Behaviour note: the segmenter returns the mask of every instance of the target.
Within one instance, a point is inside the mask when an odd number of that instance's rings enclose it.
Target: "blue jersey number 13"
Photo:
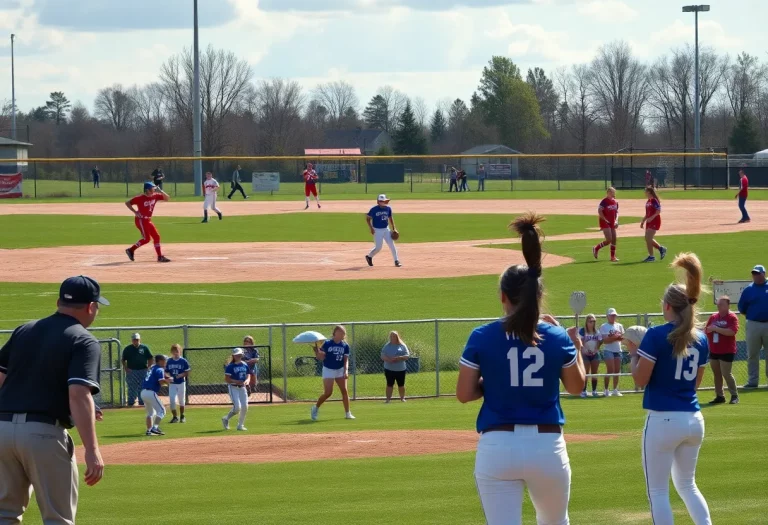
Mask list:
[[[543,378],[534,378],[533,374],[541,369],[544,365],[544,354],[538,347],[528,347],[523,352],[522,359],[527,360],[533,360],[533,362],[527,365],[523,370],[522,387],[543,387]],[[507,355],[510,365],[511,387],[520,387],[519,368],[519,350],[516,346],[509,350]]]
[[[683,378],[688,381],[694,380],[697,376],[697,370],[699,359],[699,351],[695,348],[688,348],[688,355],[684,357],[682,356],[677,358],[675,377],[676,380],[680,380]],[[684,363],[688,365],[683,371]]]

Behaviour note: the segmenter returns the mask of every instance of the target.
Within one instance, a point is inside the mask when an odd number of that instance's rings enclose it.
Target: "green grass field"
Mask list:
[[[141,466],[108,466],[104,481],[95,488],[82,487],[78,523],[130,523],[155,519],[169,523],[199,524],[256,521],[268,524],[337,523],[480,524],[483,519],[472,475],[474,453],[447,454],[335,461],[303,461],[286,463],[156,466],[150,456]],[[137,329],[154,352],[167,352],[169,344],[185,342],[181,325],[217,325],[187,328],[187,348],[237,346],[248,332],[261,344],[271,342],[274,385],[283,389],[282,372],[286,371],[289,399],[313,399],[320,393],[320,378],[296,370],[295,358],[309,355],[309,349],[289,342],[298,332],[310,329],[329,331],[322,323],[494,317],[500,313],[497,275],[435,279],[296,282],[251,282],[244,273],[241,282],[222,284],[104,284],[102,289],[113,305],[102,309],[93,329],[99,338],[115,337],[127,345],[129,334]],[[459,356],[475,321],[440,321],[411,324],[355,325],[348,333],[361,369],[374,363],[389,330],[398,329],[421,363],[421,372],[408,374],[409,395],[444,397],[384,405],[379,401],[357,401],[352,405],[357,421],[345,421],[339,402],[324,406],[319,423],[308,424],[309,404],[283,403],[251,408],[248,419],[249,434],[338,432],[341,440],[345,430],[472,429],[480,403],[461,405],[453,397]],[[639,454],[643,414],[639,394],[620,398],[582,400],[563,397],[567,434],[617,434],[616,440],[569,444],[573,476],[570,512],[572,524],[642,524],[651,522]],[[768,391],[743,392],[741,405],[704,408],[707,432],[696,477],[717,524],[749,525],[765,523],[764,474],[768,466],[762,421],[768,405]],[[617,264],[592,259],[593,240],[546,241],[545,252],[571,257],[574,263],[544,270],[547,311],[567,315],[569,294],[576,289],[587,292],[589,310],[601,315],[610,305],[623,314],[658,313],[664,287],[674,278],[666,262],[640,264],[646,253],[641,238],[620,238]],[[42,216],[4,216],[0,204],[0,249],[130,243],[137,234],[129,217]],[[324,214],[314,216],[309,230],[301,214],[231,217],[210,224],[208,242],[301,241],[368,241],[359,214]],[[694,250],[703,260],[705,278],[745,279],[754,263],[765,262],[765,232],[706,235],[664,236],[658,238],[673,253]],[[407,235],[401,242],[504,239],[509,216],[402,214],[395,218]],[[26,320],[48,315],[54,309],[58,284],[3,283],[0,289],[0,329],[11,329]],[[533,198],[600,198],[603,186],[557,193],[543,186],[531,191],[489,191],[484,194],[410,193],[407,187],[370,188],[369,198],[382,190],[397,198]],[[143,411],[112,409],[98,428],[102,445],[143,440]],[[187,425],[166,426],[166,438],[223,436],[219,420],[227,408],[191,407]],[[190,356],[193,366],[192,384],[220,383],[226,351],[199,351]],[[200,242],[196,218],[158,217],[164,242]],[[548,236],[594,228],[594,217],[550,216],[543,227]],[[378,373],[361,373],[349,383],[358,397],[383,396],[383,377]],[[734,191],[666,191],[664,198],[733,199]],[[285,328],[287,345],[283,346],[281,327],[217,327],[230,324],[272,324],[305,323]],[[676,523],[691,524],[683,505],[672,490]],[[332,198],[359,199],[365,195],[347,191],[351,185],[326,185],[345,192]],[[285,188],[295,194],[256,197],[260,199],[301,199],[296,188]],[[115,195],[100,200],[121,201],[119,185],[101,187]],[[41,520],[34,503],[25,517],[31,524]],[[174,450],[171,441],[166,454],[194,455],[194,449]],[[743,361],[734,366],[739,384],[745,382]],[[535,520],[530,500],[526,500],[525,523]],[[768,191],[754,191],[750,198],[768,199]],[[707,295],[700,304],[704,310],[715,309]],[[632,389],[631,379],[621,378],[621,388]],[[626,192],[622,198],[641,198],[640,192]],[[621,320],[627,327],[638,320],[632,316]],[[439,357],[434,354],[436,334],[441,348]],[[711,386],[711,372],[706,372],[704,386]],[[713,393],[705,391],[701,398],[707,402]],[[0,345],[9,335],[0,332]]]
[[[392,512],[397,512],[398,523],[481,524],[483,519],[472,475],[474,453],[447,454],[335,461],[302,461],[289,463],[156,466],[149,456],[143,466],[107,466],[103,482],[94,488],[82,487],[78,524],[133,523],[146,517],[146,504],[152,509],[152,516],[167,523],[201,524],[257,521],[265,524],[336,523],[392,524]],[[572,471],[571,522],[595,525],[642,524],[650,522],[640,457],[640,436],[644,420],[640,396],[630,395],[620,399],[562,400],[567,417],[566,434],[616,434],[618,438],[597,443],[583,442],[568,444]],[[755,525],[764,523],[764,432],[754,422],[762,419],[768,404],[768,391],[743,393],[741,405],[704,409],[707,431],[699,462],[696,480],[711,509],[713,522],[719,525]],[[356,402],[353,407],[357,420],[344,420],[340,404],[332,403],[323,408],[319,422],[307,425],[309,404],[252,408],[248,415],[249,434],[300,432],[342,432],[346,430],[446,429],[472,429],[479,404],[460,405],[453,397],[384,405],[379,402]],[[98,424],[102,445],[142,439],[143,411],[107,411],[105,422]],[[223,436],[219,420],[225,408],[189,409],[187,425],[166,426],[164,438]],[[673,489],[671,498],[677,524],[691,524],[684,507]],[[127,505],[129,491],[140,491],[148,501],[137,506]],[[535,520],[531,502],[526,498],[524,513],[525,524]],[[26,517],[32,524],[40,519],[34,503]],[[194,451],[169,448],[165,454],[184,456]],[[610,484],[610,497],[598,496],[599,488]]]

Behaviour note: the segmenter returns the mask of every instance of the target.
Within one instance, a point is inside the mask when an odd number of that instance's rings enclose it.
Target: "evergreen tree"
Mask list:
[[[63,92],[52,92],[50,95],[50,100],[46,102],[46,107],[51,119],[55,121],[57,126],[62,122],[66,122],[66,115],[72,105]]]
[[[416,120],[409,101],[407,102],[405,108],[401,114],[399,123],[395,131],[394,142],[394,149],[396,154],[405,155],[419,155],[426,154],[427,150],[427,141],[420,127]]]
[[[388,110],[386,100],[379,94],[374,96],[366,107],[363,113],[363,118],[367,128],[371,129],[388,130]]]
[[[432,142],[435,143],[439,142],[445,135],[447,131],[447,123],[442,111],[439,109],[437,109],[434,114],[431,121],[430,128],[430,133]]]
[[[729,138],[730,153],[737,154],[751,154],[756,152],[760,149],[759,138],[759,133],[755,121],[747,111],[742,111],[735,125]]]

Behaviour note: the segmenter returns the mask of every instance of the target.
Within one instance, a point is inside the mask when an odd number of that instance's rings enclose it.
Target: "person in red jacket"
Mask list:
[[[732,365],[737,352],[736,341],[736,335],[739,329],[739,323],[737,315],[730,311],[730,298],[722,295],[718,300],[718,312],[712,315],[707,322],[706,329],[710,350],[710,365],[713,372],[716,397],[710,404],[720,404],[726,402],[724,395],[723,384],[724,378],[731,396],[730,404],[737,404],[739,400],[738,392],[735,379],[732,373]]]
[[[738,198],[739,208],[742,214],[742,217],[738,224],[749,223],[751,220],[746,209],[746,203],[748,196],[749,181],[743,169],[740,169],[739,173],[740,177],[740,182],[739,191],[734,198]]]

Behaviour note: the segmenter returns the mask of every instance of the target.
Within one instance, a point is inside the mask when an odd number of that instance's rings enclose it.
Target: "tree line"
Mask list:
[[[680,150],[693,147],[694,53],[690,45],[673,49],[650,64],[637,59],[627,42],[617,41],[601,46],[592,61],[548,72],[535,66],[524,74],[509,57],[495,56],[483,67],[477,88],[469,99],[444,99],[430,109],[425,101],[385,84],[363,107],[352,84],[343,80],[323,83],[308,90],[296,80],[277,78],[255,80],[251,65],[230,51],[208,47],[200,55],[203,144],[203,155],[300,155],[305,147],[318,146],[326,130],[363,128],[384,130],[392,136],[392,151],[385,148],[378,154],[455,154],[481,143],[503,144],[527,153],[605,153],[627,148]],[[192,53],[186,49],[163,63],[156,82],[141,86],[114,85],[98,90],[91,113],[81,101],[72,103],[62,91],[54,92],[41,106],[17,113],[17,127],[30,126],[32,156],[171,156],[192,154]],[[768,65],[746,52],[732,58],[705,47],[700,52],[702,146],[729,147],[732,153],[751,153],[768,145]],[[4,103],[0,112],[0,128],[7,136],[10,125],[10,103]]]

